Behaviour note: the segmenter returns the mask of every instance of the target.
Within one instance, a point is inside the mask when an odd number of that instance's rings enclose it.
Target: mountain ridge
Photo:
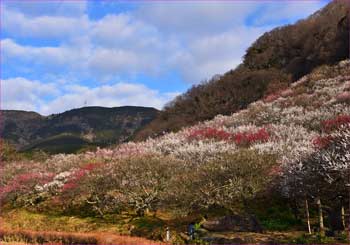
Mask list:
[[[86,145],[99,146],[106,146],[113,144],[127,141],[135,132],[148,123],[153,120],[158,113],[156,109],[149,107],[128,106],[114,107],[89,106],[89,107],[76,108],[60,113],[43,116],[36,112],[16,110],[1,110],[3,121],[0,131],[1,138],[16,146],[18,149],[33,150],[39,148],[36,146],[46,143],[51,144],[53,139],[56,143],[58,138],[60,138],[60,145],[55,145],[54,153],[67,152],[62,145],[66,144],[73,139],[79,141],[82,145],[78,149]],[[56,146],[62,150],[56,150]],[[72,150],[67,149],[69,153]]]

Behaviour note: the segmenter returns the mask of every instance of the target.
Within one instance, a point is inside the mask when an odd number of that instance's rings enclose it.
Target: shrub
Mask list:
[[[143,238],[127,236],[123,236],[112,234],[100,232],[90,233],[85,233],[53,232],[39,232],[19,230],[15,231],[1,229],[0,232],[0,240],[4,241],[5,240],[14,241],[15,245],[20,241],[32,244],[84,244],[88,245],[97,244],[123,244],[127,245],[158,244],[162,244],[158,242],[153,242],[149,240]]]
[[[265,128],[261,128],[256,132],[246,132],[238,133],[233,136],[233,139],[236,144],[240,146],[245,146],[258,142],[267,142],[270,136],[266,129]]]
[[[323,128],[326,132],[329,132],[338,129],[342,126],[345,126],[350,124],[350,116],[348,115],[340,115],[336,117],[337,118],[322,121],[321,124]]]
[[[350,92],[346,91],[344,92],[343,92],[337,95],[336,98],[337,102],[343,103],[348,102],[350,102]]]
[[[64,192],[77,188],[79,183],[85,175],[89,174],[88,173],[96,168],[101,166],[101,164],[91,163],[88,164],[83,166],[79,169],[69,176],[69,180],[63,185],[62,190]]]
[[[169,200],[173,202],[176,200],[178,205],[183,205],[188,210],[192,210],[200,208],[208,208],[214,205],[225,208],[232,211],[236,208],[241,208],[241,205],[245,205],[247,201],[261,191],[266,190],[267,185],[273,177],[269,174],[272,167],[276,164],[276,160],[275,156],[268,154],[260,154],[255,150],[242,149],[232,154],[222,154],[212,161],[201,163],[196,169],[190,168],[185,169],[177,178],[172,180],[176,181],[172,184],[173,190],[169,192]]]
[[[51,181],[54,175],[51,173],[44,173],[46,174],[41,173],[27,172],[29,173],[25,173],[19,174],[13,177],[14,178],[0,188],[0,200],[5,198],[9,196],[11,194],[16,198],[22,194],[28,194],[34,191],[35,191],[35,186],[40,185],[42,185]]]
[[[269,95],[264,98],[263,97],[263,101],[266,103],[269,103],[274,101],[278,99],[280,96],[278,93],[274,93]]]
[[[219,140],[228,140],[231,138],[231,134],[223,130],[219,130],[214,128],[210,128],[208,127],[206,128],[193,130],[188,137],[191,140],[195,139],[196,140],[212,139]]]
[[[22,160],[23,156],[19,154],[13,146],[3,140],[0,140],[0,163],[14,161]]]
[[[330,135],[326,135],[328,136],[318,136],[312,140],[313,143],[316,148],[321,149],[326,148],[331,143],[334,138]]]
[[[294,92],[293,91],[293,90],[289,88],[285,90],[284,90],[280,93],[282,97],[287,97],[292,96]]]

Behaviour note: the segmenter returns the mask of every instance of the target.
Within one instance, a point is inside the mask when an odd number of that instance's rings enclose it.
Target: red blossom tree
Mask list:
[[[224,140],[228,140],[230,139],[232,135],[229,133],[223,130],[219,130],[214,128],[207,127],[202,129],[193,130],[188,137],[191,140],[198,140],[209,139]]]
[[[315,138],[314,138],[312,142],[315,147],[319,149],[323,149],[329,146],[329,144],[333,141],[333,137],[330,135],[326,135],[328,136],[318,136]]]
[[[263,101],[266,103],[269,103],[274,101],[280,97],[280,94],[278,93],[275,93],[267,95],[264,99],[263,97]]]
[[[233,136],[233,139],[236,144],[240,146],[245,146],[249,145],[253,143],[260,142],[267,142],[270,136],[266,129],[264,128],[262,128],[255,132],[244,132],[238,133]]]
[[[322,128],[327,132],[329,132],[338,129],[342,126],[346,126],[350,124],[350,116],[348,115],[339,115],[333,119],[325,120],[321,122]]]
[[[62,192],[66,192],[77,188],[79,183],[82,178],[90,172],[98,167],[102,166],[101,165],[100,163],[90,163],[83,166],[79,169],[74,172],[71,176],[69,180],[64,184],[62,188]]]
[[[1,187],[0,188],[0,199],[1,199],[5,198],[8,194],[12,193],[21,194],[19,193],[29,192],[33,190],[36,185],[42,185],[47,183],[53,179],[54,175],[53,173],[34,173],[31,172],[27,173],[23,173],[16,176],[5,185]]]

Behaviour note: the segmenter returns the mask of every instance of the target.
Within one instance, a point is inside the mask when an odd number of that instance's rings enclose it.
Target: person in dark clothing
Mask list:
[[[195,223],[193,222],[191,222],[188,227],[188,229],[189,239],[192,240],[194,239],[195,229]]]

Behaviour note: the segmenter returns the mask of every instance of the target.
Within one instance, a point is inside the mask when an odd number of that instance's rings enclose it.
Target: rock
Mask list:
[[[340,62],[339,63],[339,67],[343,68],[350,65],[350,60],[349,59],[345,59],[347,60],[344,60]]]
[[[243,239],[239,238],[233,238],[215,237],[205,237],[201,239],[211,244],[241,244],[246,243]]]
[[[189,241],[190,239],[190,237],[186,234],[182,232],[179,233],[180,238],[181,238],[186,241]]]
[[[246,215],[230,215],[221,217],[218,218],[210,219],[206,221],[202,224],[202,227],[210,231],[218,231],[216,232],[225,231],[231,231],[258,232],[262,232],[262,228],[256,218],[252,216]]]
[[[239,244],[246,243],[246,241],[242,240],[242,239],[237,237],[237,238],[230,239],[231,244]]]

